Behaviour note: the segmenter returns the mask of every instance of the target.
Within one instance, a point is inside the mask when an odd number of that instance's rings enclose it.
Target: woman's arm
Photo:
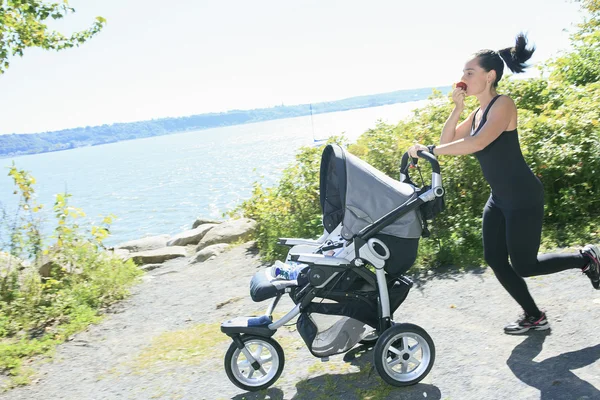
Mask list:
[[[468,136],[470,132],[471,127],[474,116],[476,110],[472,112],[464,121],[457,126],[460,115],[462,113],[462,109],[455,107],[452,112],[447,121],[445,122],[440,139],[440,144],[446,144],[454,141]]]
[[[459,125],[458,124],[460,116],[464,109],[464,104],[466,93],[464,89],[457,87],[452,91],[452,100],[455,106],[453,110],[445,123],[441,133],[440,142],[442,144],[446,144],[467,136],[472,119],[473,113],[470,114],[468,118]]]
[[[516,112],[516,107],[511,98],[502,95],[488,112],[487,119],[476,136],[470,136],[437,146],[434,151],[435,155],[464,155],[474,153],[483,149],[499,137],[501,133],[506,130],[511,120],[512,114]]]
[[[501,96],[494,104],[492,108],[488,111],[487,119],[476,136],[470,136],[437,146],[433,149],[434,155],[465,155],[474,153],[483,149],[499,137],[501,133],[507,129],[513,116],[516,118],[517,110],[513,100],[506,96]],[[408,151],[411,157],[416,157],[416,151],[421,150],[428,151],[428,148],[420,144],[412,145]]]

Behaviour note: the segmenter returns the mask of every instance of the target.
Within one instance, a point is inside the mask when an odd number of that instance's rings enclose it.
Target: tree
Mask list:
[[[551,77],[555,80],[562,80],[574,85],[581,86],[600,81],[600,0],[578,0],[581,4],[582,11],[586,11],[586,17],[584,21],[578,25],[578,30],[571,37],[573,51],[566,54],[551,61],[550,66],[553,70]]]
[[[9,57],[17,55],[22,57],[24,49],[31,47],[38,47],[49,50],[61,50],[78,46],[88,40],[102,29],[106,22],[104,18],[98,16],[89,29],[73,33],[69,38],[56,31],[49,30],[44,22],[50,19],[61,19],[69,13],[76,11],[68,5],[68,1],[64,0],[60,3],[49,3],[38,0],[0,0],[0,74],[4,73],[9,66]]]

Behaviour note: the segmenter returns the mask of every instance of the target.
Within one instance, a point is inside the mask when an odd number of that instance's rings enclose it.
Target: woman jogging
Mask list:
[[[465,65],[461,82],[452,93],[454,108],[443,128],[439,145],[428,147],[418,144],[409,148],[409,154],[415,158],[418,150],[424,150],[437,155],[461,155],[474,154],[480,164],[484,176],[491,188],[491,194],[484,208],[482,234],[485,259],[502,285],[524,310],[523,317],[503,329],[507,334],[518,334],[533,330],[550,329],[545,313],[540,310],[534,301],[523,277],[551,274],[569,269],[579,269],[587,275],[595,289],[600,289],[600,249],[594,245],[587,245],[577,253],[538,255],[542,230],[544,199],[543,186],[525,162],[520,147],[517,129],[517,109],[513,100],[509,96],[497,94],[496,90],[498,83],[502,77],[505,63],[512,72],[519,73],[524,71],[526,62],[536,49],[527,47],[527,37],[519,33],[514,46],[497,51],[481,49]],[[465,96],[475,96],[481,106],[459,124],[459,119],[464,107]]]

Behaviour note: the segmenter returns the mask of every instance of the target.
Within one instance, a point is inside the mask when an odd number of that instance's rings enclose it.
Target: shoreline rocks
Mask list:
[[[196,229],[197,227],[201,225],[212,224],[217,225],[225,221],[221,220],[206,219],[201,217],[200,217],[196,219],[192,226],[192,229]]]
[[[162,248],[167,246],[167,243],[170,239],[170,235],[158,235],[129,241],[125,242],[114,247],[114,251],[121,250],[125,250],[129,252],[139,252],[153,250]]]
[[[174,258],[183,257],[187,257],[187,251],[186,247],[182,246],[172,246],[168,247],[140,252],[131,253],[124,258],[127,260],[131,259],[135,263],[139,265],[152,264],[159,264]]]
[[[246,218],[239,218],[241,219],[230,220],[219,225],[208,232],[198,244],[195,250],[200,251],[206,247],[216,244],[221,243],[246,242],[250,240],[256,229],[256,221]]]
[[[176,235],[170,240],[167,242],[167,246],[183,246],[191,244],[197,245],[208,232],[218,224],[208,223],[206,224],[202,224],[191,230],[188,230]]]
[[[115,246],[110,249],[114,254],[126,260],[131,260],[137,264],[144,270],[158,269],[164,262],[175,258],[190,257],[188,265],[192,265],[214,259],[234,245],[251,241],[257,225],[256,221],[247,218],[233,219],[222,221],[201,218],[197,218],[190,229],[173,236],[167,235],[159,235],[128,241]]]
[[[231,245],[224,243],[220,243],[218,244],[210,245],[196,253],[194,257],[190,259],[189,264],[193,264],[206,261],[211,260],[215,258],[219,255],[227,250]]]

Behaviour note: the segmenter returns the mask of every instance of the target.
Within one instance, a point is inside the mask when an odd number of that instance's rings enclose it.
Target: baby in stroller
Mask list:
[[[336,145],[327,145],[322,155],[320,171],[320,200],[323,217],[324,235],[317,240],[282,238],[279,243],[290,247],[285,266],[296,273],[293,279],[281,279],[275,272],[276,266],[257,272],[251,282],[250,292],[254,301],[272,300],[264,316],[235,318],[221,324],[221,331],[234,340],[225,356],[225,369],[231,382],[244,390],[257,391],[269,387],[279,378],[284,366],[284,354],[282,348],[272,337],[279,328],[297,317],[297,329],[312,354],[322,359],[348,351],[359,342],[374,344],[374,365],[381,377],[390,385],[403,386],[415,384],[423,379],[433,366],[435,355],[434,343],[425,330],[413,324],[392,322],[393,313],[405,299],[412,285],[411,280],[403,275],[413,264],[417,256],[419,238],[427,233],[427,220],[443,209],[443,190],[439,164],[433,155],[424,152],[420,155],[432,165],[432,184],[417,189],[410,179],[408,153],[402,157],[399,182],[393,179]],[[278,321],[272,321],[273,310],[286,292],[296,306]]]

